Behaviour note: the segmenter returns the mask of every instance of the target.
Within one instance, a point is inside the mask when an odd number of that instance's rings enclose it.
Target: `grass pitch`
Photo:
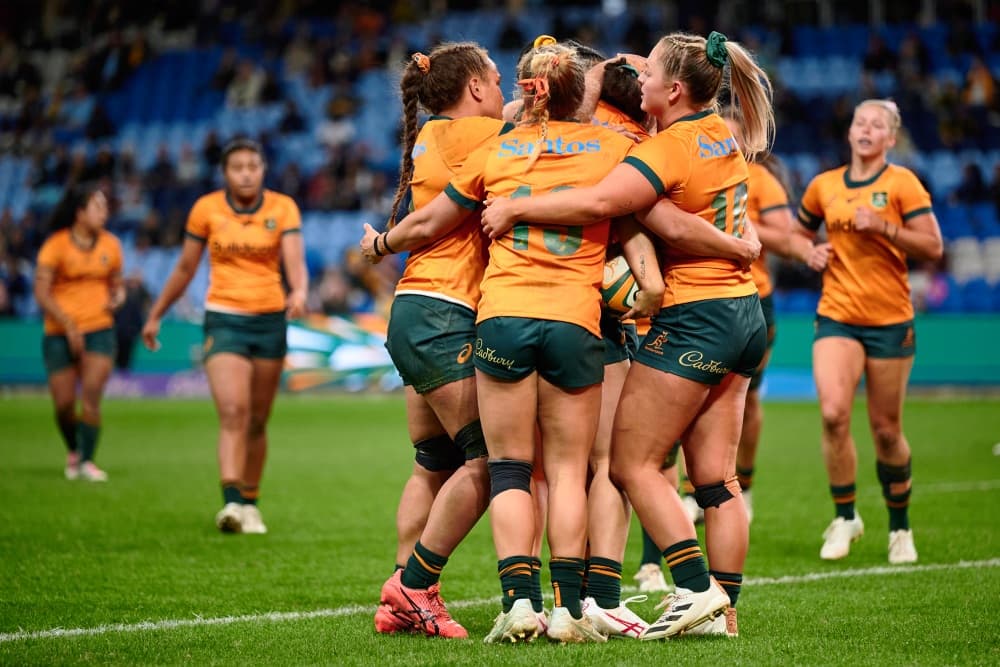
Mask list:
[[[867,532],[844,562],[819,561],[820,535],[833,514],[818,446],[819,418],[815,404],[768,404],[754,490],[755,516],[740,608],[740,638],[685,638],[662,644],[620,640],[592,646],[486,646],[481,642],[499,608],[495,558],[487,521],[481,521],[447,566],[442,588],[456,618],[470,630],[470,642],[376,636],[371,623],[379,588],[393,566],[395,505],[413,460],[400,397],[279,397],[271,427],[271,451],[260,504],[271,533],[265,536],[219,535],[211,520],[221,504],[215,464],[215,416],[209,401],[106,401],[99,460],[112,477],[104,486],[62,480],[63,454],[47,400],[38,396],[0,399],[0,664],[100,663],[289,664],[567,664],[618,665],[664,664],[981,665],[1000,663],[1000,459],[991,450],[1000,439],[1000,401],[908,401],[905,429],[914,451],[914,487],[911,515],[921,563],[910,567],[889,567],[886,559],[887,519],[875,474],[872,447],[863,404],[856,406],[854,431],[859,447],[858,505]],[[624,571],[627,585],[638,565],[641,538],[633,529]],[[635,607],[645,618],[654,619],[654,598]]]

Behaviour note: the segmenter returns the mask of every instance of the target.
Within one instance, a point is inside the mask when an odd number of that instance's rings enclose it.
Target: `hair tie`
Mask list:
[[[557,40],[553,37],[549,35],[544,34],[537,36],[533,42],[533,48],[536,49],[545,46],[556,44]]]
[[[723,69],[728,59],[728,50],[726,44],[727,39],[725,35],[716,31],[712,31],[709,35],[706,41],[706,53],[708,61],[717,68]]]
[[[417,52],[412,55],[412,59],[423,74],[427,74],[429,72],[431,65],[429,57],[421,52]]]
[[[633,66],[626,63],[627,64],[621,64],[617,66],[620,69],[625,71],[634,78],[638,79],[639,73],[637,69]]]

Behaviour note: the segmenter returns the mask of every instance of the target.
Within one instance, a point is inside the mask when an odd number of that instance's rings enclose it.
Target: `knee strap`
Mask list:
[[[459,430],[454,439],[454,443],[464,454],[464,459],[468,461],[484,457],[488,455],[484,435],[482,430],[481,421],[478,419],[463,427]]]
[[[464,464],[464,457],[453,441],[445,434],[437,436],[414,443],[415,453],[415,459],[418,464],[427,470],[433,472],[456,470]]]
[[[734,498],[741,493],[738,480],[734,477],[727,480],[708,485],[696,486],[694,492],[694,496],[698,505],[703,509],[714,507],[718,507],[724,503]]]
[[[531,490],[530,484],[533,466],[530,462],[504,459],[497,459],[488,462],[491,484],[491,501],[499,494],[509,490],[517,490],[527,492],[530,496]]]
[[[910,481],[912,472],[911,467],[911,459],[901,466],[898,466],[884,463],[880,461],[876,462],[877,475],[882,487],[884,497],[888,497],[892,495],[891,490],[891,485]],[[908,496],[909,488],[902,494]]]

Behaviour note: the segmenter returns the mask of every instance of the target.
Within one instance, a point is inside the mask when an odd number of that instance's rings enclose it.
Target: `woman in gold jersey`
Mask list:
[[[851,543],[863,535],[863,522],[855,509],[856,449],[850,428],[853,399],[863,374],[865,378],[869,420],[876,451],[876,469],[889,514],[888,560],[892,563],[915,563],[917,555],[907,513],[911,488],[911,451],[902,429],[903,402],[916,348],[906,259],[938,261],[942,253],[942,240],[929,195],[910,170],[887,162],[887,153],[894,145],[901,120],[896,104],[888,100],[872,99],[857,105],[848,134],[851,156],[850,164],[819,174],[810,182],[801,201],[796,241],[813,269],[824,270],[822,295],[817,311],[813,366],[822,417],[822,449],[837,515],[825,532],[820,557],[831,561],[847,557]],[[813,247],[811,243],[820,225],[825,225],[829,241]]]
[[[286,320],[304,315],[308,278],[306,274],[299,209],[291,197],[263,188],[265,166],[260,145],[245,139],[236,139],[225,147],[221,161],[226,188],[200,197],[190,212],[180,258],[151,310],[142,333],[145,344],[155,351],[162,316],[186,289],[193,277],[205,248],[209,251],[210,282],[206,298],[204,328],[204,365],[219,418],[218,458],[224,506],[216,515],[216,526],[223,532],[261,534],[267,531],[256,503],[268,447],[266,427],[280,380],[286,348]],[[291,292],[286,296],[281,277],[282,263]]]
[[[112,314],[124,301],[121,248],[118,239],[104,229],[108,216],[108,202],[103,192],[95,188],[71,186],[52,215],[53,232],[43,245],[38,256],[34,293],[44,315],[43,355],[58,426],[67,448],[66,478],[103,482],[108,475],[93,462],[100,426],[100,404],[105,386],[111,373],[115,346]],[[82,412],[77,415],[78,385]]]

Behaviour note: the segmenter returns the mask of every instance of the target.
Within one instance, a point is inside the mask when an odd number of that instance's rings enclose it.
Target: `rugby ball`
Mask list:
[[[633,307],[639,287],[633,276],[626,260],[621,254],[607,261],[605,265],[601,293],[604,304],[610,309],[620,313],[626,313]]]

